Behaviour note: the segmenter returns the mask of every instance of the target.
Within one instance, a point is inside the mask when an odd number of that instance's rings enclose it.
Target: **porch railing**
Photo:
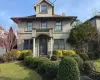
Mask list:
[[[36,29],[36,32],[49,32],[49,29]]]

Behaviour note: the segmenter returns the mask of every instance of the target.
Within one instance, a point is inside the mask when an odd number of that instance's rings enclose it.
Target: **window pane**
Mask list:
[[[59,42],[59,49],[64,49],[65,48],[64,39],[60,39]]]
[[[56,22],[56,26],[55,30],[58,31],[62,30],[62,27],[61,22]]]
[[[47,27],[47,22],[43,22],[42,21],[41,26],[42,29],[46,29]]]
[[[32,23],[27,23],[27,31],[32,31]]]
[[[59,49],[58,40],[54,40],[54,50]]]
[[[47,12],[47,5],[41,5],[41,12]]]
[[[30,42],[30,49],[33,50],[33,39],[31,39]]]
[[[29,40],[24,40],[24,49],[29,49]]]

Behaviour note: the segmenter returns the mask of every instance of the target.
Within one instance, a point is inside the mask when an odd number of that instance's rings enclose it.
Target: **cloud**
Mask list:
[[[6,13],[4,12],[0,12],[0,16],[4,15]]]

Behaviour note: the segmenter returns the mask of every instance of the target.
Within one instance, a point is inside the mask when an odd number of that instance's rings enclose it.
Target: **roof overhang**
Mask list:
[[[76,19],[78,17],[74,16],[68,16],[64,17],[66,16],[63,16],[59,17],[16,17],[10,18],[16,23],[21,22],[25,22],[25,21],[29,22],[34,21],[44,21],[42,20],[47,21],[60,21],[58,20],[62,21],[71,20],[71,23],[73,23]]]

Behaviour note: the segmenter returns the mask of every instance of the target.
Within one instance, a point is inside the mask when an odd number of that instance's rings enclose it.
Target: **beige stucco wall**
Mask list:
[[[52,16],[52,11],[53,11],[52,7],[48,4],[44,2],[42,2],[42,3],[36,6],[36,17],[45,17]],[[40,7],[43,3],[44,4],[48,5],[48,13],[46,14],[41,14],[40,11]]]
[[[96,19],[96,25],[99,32],[100,35],[100,19]]]
[[[60,32],[55,32],[56,21],[47,21],[47,28],[53,28],[53,45],[54,43],[54,39],[64,39],[65,41],[65,49],[72,49],[72,47],[67,43],[66,42],[66,41],[69,36],[70,31],[72,27],[70,24],[70,21],[62,21],[62,31]],[[18,32],[20,33],[19,37],[20,36],[18,40],[18,49],[22,50],[24,45],[23,46],[24,40],[25,39],[31,39],[32,37],[32,32],[25,32],[25,29],[23,28],[27,27],[27,23],[23,22],[19,22],[21,23],[18,23]],[[39,29],[40,27],[41,29],[41,21],[33,21],[33,28]],[[39,55],[39,42],[37,38],[36,40],[35,51],[36,53],[35,54],[36,56]],[[51,50],[51,42],[49,39],[48,44],[48,54],[50,54]]]

